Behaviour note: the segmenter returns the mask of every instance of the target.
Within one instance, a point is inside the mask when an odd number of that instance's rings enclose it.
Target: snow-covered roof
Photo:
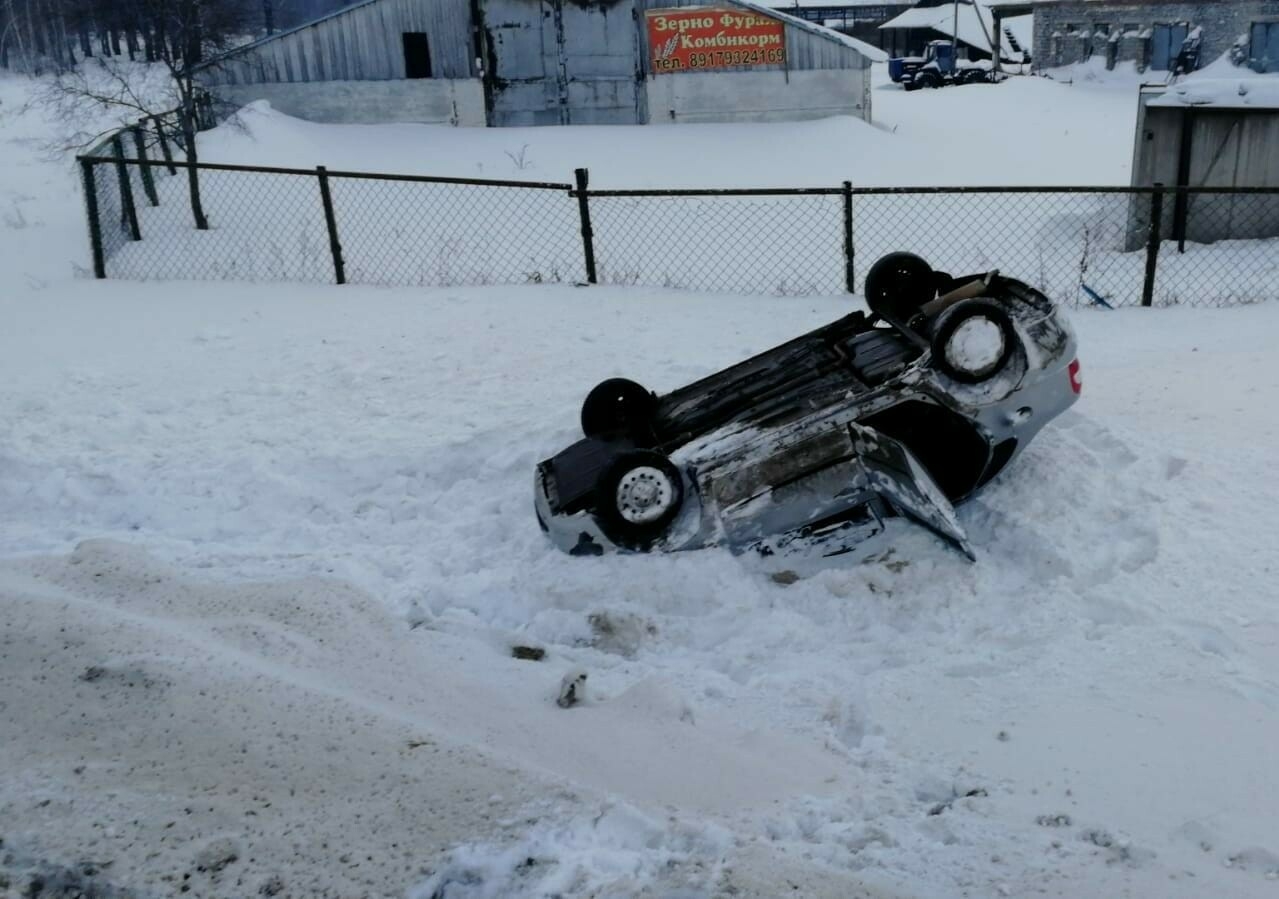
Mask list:
[[[879,26],[880,29],[930,29],[947,36],[954,36],[955,8],[951,3],[941,6],[912,8]],[[984,6],[961,2],[958,6],[958,41],[988,52],[992,50],[988,36],[993,34],[993,17]],[[1021,44],[1028,47],[1033,28],[1020,26],[1013,32]],[[1018,58],[1005,41],[1001,41],[1001,54],[1005,60]],[[1006,19],[1004,23],[1007,27],[1015,19]],[[1029,20],[1031,16],[1017,17]],[[1023,43],[1023,32],[1027,38]]]
[[[779,19],[798,29],[810,32],[834,43],[840,43],[855,50],[872,62],[885,62],[889,56],[882,50],[868,43],[819,24],[791,15],[782,10],[749,0],[723,0],[729,4],[749,9],[762,15]]]
[[[1172,86],[1159,96],[1148,101],[1147,107],[1189,107],[1279,109],[1279,78],[1271,77],[1237,79],[1205,79],[1189,80]]]
[[[746,8],[763,15],[781,19],[798,28],[815,34],[834,43],[838,43],[856,50],[872,62],[884,62],[888,57],[886,53],[873,45],[819,24],[787,14],[784,9],[771,6],[752,0],[721,0],[730,5]],[[215,64],[291,34],[305,30],[330,19],[337,18],[359,8],[382,1],[378,0],[356,0],[348,5],[296,26],[236,47],[195,67],[194,71],[209,68]],[[813,2],[813,5],[870,5],[873,0],[846,0],[842,3],[826,4]]]

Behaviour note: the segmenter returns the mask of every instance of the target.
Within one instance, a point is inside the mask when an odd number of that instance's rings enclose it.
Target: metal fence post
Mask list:
[[[141,178],[143,185],[144,191],[151,206],[155,207],[160,205],[148,156],[146,151],[145,140],[141,126],[136,126],[130,129],[132,133],[135,147],[138,155]]]
[[[1180,255],[1185,253],[1189,203],[1190,197],[1185,184],[1178,184],[1176,190],[1174,208],[1174,231],[1177,241],[1177,251]]]
[[[1150,220],[1146,251],[1146,261],[1141,306],[1146,307],[1152,306],[1154,285],[1161,239],[1163,195],[1163,184],[1156,181],[1151,198]]]
[[[153,123],[154,122],[162,154],[168,173],[172,176],[177,176],[177,169],[174,163],[174,158],[165,131],[164,119],[163,115],[158,115],[152,118]]]
[[[115,156],[115,162],[123,211],[124,223],[129,228],[130,238],[135,241],[141,240],[141,236],[129,173],[127,169],[122,141],[118,131],[112,139],[112,146]]]
[[[850,293],[855,293],[855,253],[853,235],[853,204],[852,185],[850,181],[844,181],[842,186],[843,206],[843,226],[846,290]]]
[[[578,199],[587,279],[588,283],[594,284],[598,283],[592,230],[587,190],[589,178],[587,169],[583,168],[575,169],[576,193]]]
[[[325,166],[317,166],[317,173],[325,216],[333,262],[336,283],[341,285],[346,283],[345,270],[337,229],[327,170]]]
[[[83,187],[85,194],[94,271],[95,278],[106,279],[105,260],[96,182],[95,164],[85,159],[80,159]]]

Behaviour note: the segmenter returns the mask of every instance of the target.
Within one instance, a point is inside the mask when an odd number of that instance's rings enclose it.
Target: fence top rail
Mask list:
[[[855,195],[964,194],[1120,194],[1135,195],[1182,192],[1200,194],[1279,194],[1279,186],[1259,187],[1202,186],[1184,185],[1108,186],[1101,185],[1093,186],[1061,185],[1057,186],[929,186],[907,187],[854,187],[851,192]]]
[[[787,196],[810,195],[840,195],[844,193],[844,187],[831,188],[748,188],[714,189],[588,189],[584,192],[589,197],[712,197],[735,196]],[[573,193],[576,197],[578,192],[574,189]]]
[[[568,192],[574,187],[568,183],[466,178],[347,171],[326,169],[326,175],[331,179],[353,179],[498,187],[508,187],[552,190]],[[317,176],[317,168],[295,168],[200,162],[196,163],[174,160],[174,167],[212,171],[230,171],[267,174]],[[87,155],[77,156],[78,161],[94,164],[141,164],[140,160],[126,157]]]
[[[586,189],[587,197],[742,197],[765,196],[832,196],[850,193],[855,196],[898,195],[1037,194],[1087,194],[1148,195],[1156,193],[1279,195],[1279,186],[1235,186],[1154,185],[1140,186],[1096,185],[1011,186],[937,186],[878,187],[736,188],[668,189],[646,188],[622,189]],[[337,170],[327,169],[329,179],[350,179],[536,189],[562,191],[577,197],[578,192],[575,186],[566,182],[550,182],[434,176]],[[201,162],[195,163],[176,160],[169,164],[176,167],[215,171],[229,171],[268,174],[315,176],[318,169]],[[76,157],[81,163],[140,165],[144,162],[135,158],[101,155],[114,138],[135,126],[106,135],[90,152]]]

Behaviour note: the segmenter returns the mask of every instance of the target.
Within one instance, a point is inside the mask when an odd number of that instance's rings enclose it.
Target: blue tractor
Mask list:
[[[935,40],[927,44],[924,56],[893,58],[889,60],[889,74],[892,81],[902,84],[905,90],[910,91],[922,88],[933,88],[951,85],[989,82],[992,74],[986,69],[971,65],[961,65],[956,56],[953,43],[947,40]]]

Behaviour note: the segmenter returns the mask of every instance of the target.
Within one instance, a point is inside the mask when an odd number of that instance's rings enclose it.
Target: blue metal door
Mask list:
[[[1265,73],[1279,71],[1279,22],[1271,23],[1256,23],[1251,26],[1249,64],[1256,71]]]
[[[1176,60],[1182,45],[1188,34],[1188,26],[1184,23],[1155,25],[1153,29],[1150,69],[1160,71],[1167,71],[1171,70]]]

